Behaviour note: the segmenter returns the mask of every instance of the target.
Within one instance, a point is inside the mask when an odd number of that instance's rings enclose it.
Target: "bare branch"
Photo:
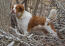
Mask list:
[[[33,14],[33,15],[37,15],[36,14],[38,7],[40,0],[37,0],[35,7]]]
[[[13,46],[15,42],[13,40],[11,43],[6,46]]]
[[[19,4],[19,2],[20,1],[16,0],[16,3]]]

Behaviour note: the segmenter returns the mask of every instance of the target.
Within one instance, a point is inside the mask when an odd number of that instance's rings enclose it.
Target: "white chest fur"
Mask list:
[[[32,17],[32,14],[26,11],[25,10],[21,18],[19,19],[17,18],[18,27],[23,30],[25,35],[29,32],[27,32],[28,24],[29,22]]]

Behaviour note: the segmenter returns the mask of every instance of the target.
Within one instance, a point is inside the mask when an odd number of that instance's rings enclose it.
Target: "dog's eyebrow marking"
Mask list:
[[[15,10],[17,5],[14,5],[13,11],[14,10]]]
[[[16,5],[17,7],[16,3],[13,8],[13,9],[16,14]]]

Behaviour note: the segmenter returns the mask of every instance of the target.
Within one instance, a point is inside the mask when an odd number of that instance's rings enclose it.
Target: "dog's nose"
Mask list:
[[[11,13],[15,13],[13,9],[11,12]]]
[[[14,10],[11,10],[10,14],[15,14]]]

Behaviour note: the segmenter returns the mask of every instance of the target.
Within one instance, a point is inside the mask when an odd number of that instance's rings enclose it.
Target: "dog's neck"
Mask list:
[[[22,19],[27,17],[32,16],[32,14],[24,10],[22,13],[18,13],[17,17],[18,19]]]
[[[25,11],[19,13],[15,16],[19,19],[21,19],[22,15],[23,17],[24,12]]]

